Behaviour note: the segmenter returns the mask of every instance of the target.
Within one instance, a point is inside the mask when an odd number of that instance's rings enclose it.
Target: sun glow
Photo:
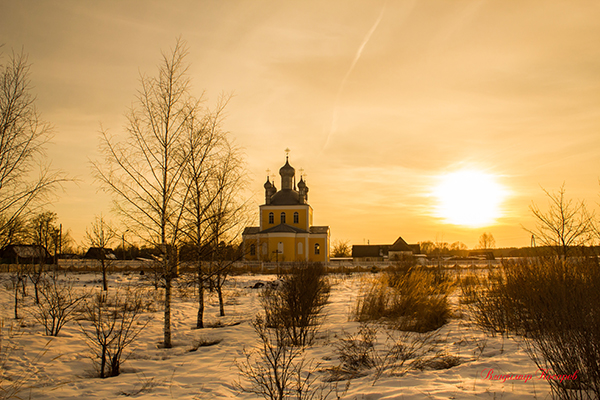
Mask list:
[[[451,224],[473,227],[480,227],[492,225],[496,222],[496,219],[502,216],[501,205],[506,196],[506,190],[498,183],[493,175],[471,170],[464,170],[447,174],[440,177],[440,181],[433,193],[438,200],[436,215]]]

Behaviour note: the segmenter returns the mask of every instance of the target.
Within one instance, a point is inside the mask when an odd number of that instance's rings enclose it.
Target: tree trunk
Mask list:
[[[102,344],[101,360],[100,377],[100,378],[104,378],[105,376],[106,356],[106,345],[104,344]]]
[[[204,310],[204,282],[202,278],[199,278],[198,282],[199,286],[198,301],[198,307],[197,320],[196,329],[200,329],[204,328],[203,320]]]
[[[18,313],[18,283],[19,285],[18,278],[17,277],[17,281],[15,281],[14,286],[14,318],[17,319],[19,318]]]
[[[105,260],[103,259],[101,259],[101,265],[103,277],[103,289],[106,293],[107,291],[107,286],[106,273],[106,269]]]
[[[225,316],[224,308],[224,304],[222,292],[222,282],[219,281],[217,285],[217,291],[219,303],[220,315],[221,317]]]
[[[164,321],[164,348],[172,348],[171,337],[171,299],[172,279],[170,271],[166,271],[165,284],[165,298]]]

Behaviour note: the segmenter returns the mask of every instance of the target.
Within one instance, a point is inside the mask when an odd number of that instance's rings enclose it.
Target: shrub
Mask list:
[[[265,319],[267,326],[275,328],[281,340],[287,340],[293,346],[305,346],[310,345],[321,322],[321,312],[329,297],[330,286],[327,282],[323,265],[319,263],[300,263],[293,265],[287,274],[280,276],[280,285],[267,287],[262,293],[261,302],[265,311]]]
[[[71,279],[60,280],[56,273],[45,279],[41,282],[38,289],[39,293],[39,302],[36,304],[37,308],[34,313],[35,319],[44,326],[46,335],[51,336],[57,336],[64,325],[75,317],[78,305],[88,296],[84,293],[77,293],[74,287],[75,280]]]
[[[348,334],[341,338],[334,346],[337,354],[341,363],[340,367],[341,371],[354,375],[359,371],[364,369],[368,369],[375,366],[374,346],[377,338],[377,329],[367,324],[361,324],[359,331],[354,335]]]
[[[327,399],[334,389],[325,385],[316,383],[318,366],[311,361],[307,361],[304,355],[303,348],[291,345],[288,341],[282,340],[277,329],[268,328],[261,316],[257,316],[253,324],[254,329],[259,337],[259,347],[253,351],[244,350],[245,360],[236,363],[242,377],[249,381],[249,385],[240,380],[234,384],[241,391],[254,394],[269,400],[282,400],[286,399],[309,400]]]
[[[143,310],[144,298],[141,291],[127,287],[123,289],[119,289],[105,298],[101,295],[95,296],[93,300],[86,303],[84,309],[85,319],[91,323],[85,326],[83,321],[78,321],[82,332],[87,339],[87,343],[93,354],[93,359],[98,368],[100,377],[118,376],[120,372],[120,366],[127,357],[124,353],[126,349],[137,337],[150,321],[151,317],[141,320]]]
[[[373,384],[386,372],[391,372],[395,374],[403,374],[410,370],[434,363],[440,356],[435,356],[431,359],[426,358],[428,354],[434,351],[436,345],[437,333],[420,333],[396,330],[388,326],[380,326],[369,323],[362,323],[358,331],[354,334],[345,334],[335,345],[335,350],[341,363],[338,367],[331,369],[331,380],[351,379],[370,369],[374,369]],[[382,328],[386,338],[382,341],[378,339],[378,333]]]
[[[383,320],[396,326],[397,329],[418,332],[426,332],[438,329],[446,323],[451,315],[450,309],[447,297],[452,285],[449,280],[442,275],[427,270],[423,268],[412,267],[408,269],[397,268],[387,272],[384,276],[373,280],[371,284],[359,297],[355,310],[355,319],[362,322]]]
[[[524,334],[529,355],[539,368],[560,375],[571,375],[577,371],[578,380],[548,380],[555,398],[600,398],[600,362],[598,356],[600,344],[600,267],[597,258],[574,258],[563,260],[556,258],[549,258],[515,262],[505,262],[502,269],[478,295],[480,299],[472,306],[475,322],[485,329],[506,333]],[[489,303],[497,306],[481,306]]]

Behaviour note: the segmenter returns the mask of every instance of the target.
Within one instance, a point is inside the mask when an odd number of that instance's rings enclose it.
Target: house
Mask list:
[[[352,257],[354,261],[377,261],[394,260],[399,259],[405,256],[411,256],[420,253],[420,246],[417,244],[409,244],[400,236],[392,245],[352,245]]]
[[[271,182],[268,175],[265,185],[265,204],[259,206],[259,226],[245,228],[242,235],[243,239],[242,247],[245,260],[250,261],[293,262],[303,261],[314,262],[329,262],[330,232],[329,226],[313,226],[313,210],[308,201],[308,195],[309,189],[302,175],[296,186],[296,171],[289,163],[289,156],[286,156],[286,163],[279,171],[281,178],[281,189],[277,190],[275,182]]]
[[[38,245],[6,245],[0,252],[0,257],[5,264],[53,264],[53,259],[44,246]]]
[[[84,259],[109,260],[116,260],[117,258],[112,249],[108,248],[92,247],[85,253]]]

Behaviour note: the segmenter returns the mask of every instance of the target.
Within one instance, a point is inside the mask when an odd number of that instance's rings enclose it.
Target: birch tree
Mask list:
[[[44,148],[51,136],[51,125],[42,120],[35,106],[35,96],[31,93],[30,70],[26,53],[12,53],[6,62],[0,63],[0,241],[5,243],[12,230],[25,211],[35,209],[49,202],[49,196],[59,185],[67,180],[63,173],[52,169],[44,160]]]
[[[185,61],[187,50],[185,44],[179,39],[170,53],[163,53],[156,77],[140,76],[141,88],[131,109],[128,113],[125,137],[118,139],[103,131],[101,138],[105,159],[104,163],[94,162],[95,173],[105,189],[113,194],[115,209],[123,218],[129,229],[150,245],[159,249],[162,268],[162,281],[165,290],[164,329],[164,347],[171,348],[171,302],[172,280],[176,278],[178,261],[177,256],[182,215],[189,191],[183,184],[183,174],[187,162],[185,148],[186,140],[192,130],[200,129],[200,100],[191,95],[188,67]]]

